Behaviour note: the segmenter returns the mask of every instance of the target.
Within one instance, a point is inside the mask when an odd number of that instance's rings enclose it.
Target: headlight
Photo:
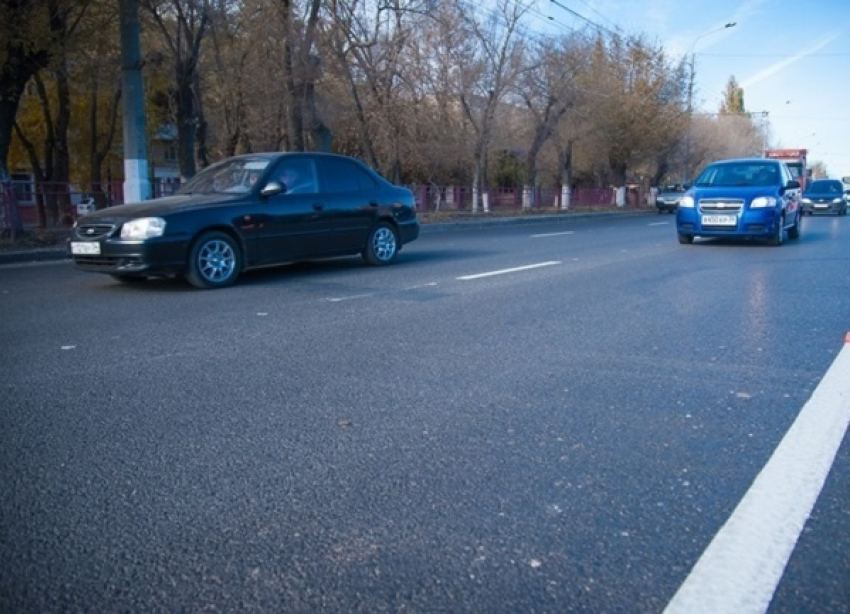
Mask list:
[[[811,199],[807,198],[803,198],[802,201],[803,203],[807,204],[811,204]]]
[[[162,236],[166,227],[166,223],[164,219],[155,217],[149,218],[139,218],[126,223],[122,226],[121,235],[121,239],[142,240]]]
[[[834,198],[832,202],[834,203],[832,204],[839,204],[844,200],[841,198]]]
[[[678,204],[680,208],[694,208],[694,200],[692,196],[685,196],[680,199]]]
[[[775,197],[756,197],[751,203],[750,208],[770,208],[775,207],[777,201]]]

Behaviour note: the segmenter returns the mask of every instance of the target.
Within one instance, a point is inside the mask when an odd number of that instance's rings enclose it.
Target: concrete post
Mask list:
[[[142,64],[140,41],[139,9],[138,0],[119,0],[121,19],[120,27],[122,58],[122,86],[124,165],[124,202],[136,202],[146,200],[151,197],[147,149],[146,119],[144,105],[144,93],[141,70]]]

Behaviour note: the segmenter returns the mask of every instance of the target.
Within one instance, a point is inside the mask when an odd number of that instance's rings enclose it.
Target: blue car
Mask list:
[[[784,161],[759,158],[720,160],[707,166],[680,200],[676,219],[678,239],[681,244],[692,244],[695,237],[710,237],[764,239],[771,245],[782,245],[786,231],[790,239],[800,238],[802,213],[800,183],[794,179]]]

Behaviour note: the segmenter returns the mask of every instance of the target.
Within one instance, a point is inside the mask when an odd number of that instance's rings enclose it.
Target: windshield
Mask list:
[[[251,190],[270,162],[267,158],[254,158],[249,157],[229,159],[208,167],[193,177],[179,190],[179,194],[210,193],[246,193]]]
[[[681,193],[685,192],[688,188],[688,186],[683,184],[670,184],[662,187],[661,190],[663,192],[671,193],[669,192]]]
[[[828,193],[841,194],[843,191],[843,186],[839,181],[825,180],[816,180],[808,186],[807,192]]]
[[[700,174],[694,184],[699,187],[724,187],[747,186],[764,186],[777,185],[781,184],[779,169],[777,164],[755,161],[753,162],[727,163],[710,165]]]
[[[803,167],[801,163],[796,163],[788,162],[787,166],[791,173],[792,178],[796,180],[802,177],[803,173]]]

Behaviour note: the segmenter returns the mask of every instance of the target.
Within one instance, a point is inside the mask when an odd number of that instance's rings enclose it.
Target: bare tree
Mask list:
[[[582,98],[577,79],[579,72],[586,69],[587,51],[582,43],[582,39],[577,37],[557,39],[543,39],[537,43],[529,70],[525,73],[520,90],[521,96],[530,115],[534,133],[526,153],[526,195],[530,196],[530,200],[524,200],[524,207],[534,206],[535,191],[538,181],[538,159],[545,144],[556,135],[558,127],[567,114],[577,106]],[[562,151],[562,168],[571,161],[572,140]]]
[[[174,113],[178,136],[178,159],[181,175],[184,180],[195,175],[199,161],[202,165],[207,163],[206,121],[203,115],[201,83],[198,67],[204,39],[208,32],[212,9],[211,0],[140,0],[140,5],[150,13],[171,54],[174,72]]]
[[[370,0],[335,0],[330,6],[326,35],[335,61],[335,70],[347,84],[358,128],[360,147],[363,155],[372,165],[382,169],[392,179],[398,181],[402,175],[402,154],[406,137],[410,132],[410,107],[417,99],[417,87],[406,74],[424,8],[420,0],[392,0],[388,2],[374,2]],[[383,153],[383,165],[379,160],[378,151]]]
[[[494,133],[496,113],[499,106],[516,87],[519,76],[525,68],[524,55],[527,41],[520,26],[527,7],[511,0],[498,0],[493,11],[480,16],[465,5],[458,4],[457,9],[464,25],[465,37],[470,43],[457,45],[453,54],[459,68],[461,106],[472,127],[475,136],[473,150],[473,211],[477,212],[479,208],[478,195],[482,195],[484,211],[489,211],[486,174],[488,150]]]
[[[598,99],[593,106],[594,123],[608,162],[614,184],[618,186],[625,185],[629,171],[642,168],[649,174],[660,152],[671,151],[684,133],[685,120],[683,109],[686,88],[677,71],[670,67],[662,49],[649,45],[639,37],[623,38],[615,35],[608,41],[598,40],[593,56],[594,72],[600,87],[597,93]]]

